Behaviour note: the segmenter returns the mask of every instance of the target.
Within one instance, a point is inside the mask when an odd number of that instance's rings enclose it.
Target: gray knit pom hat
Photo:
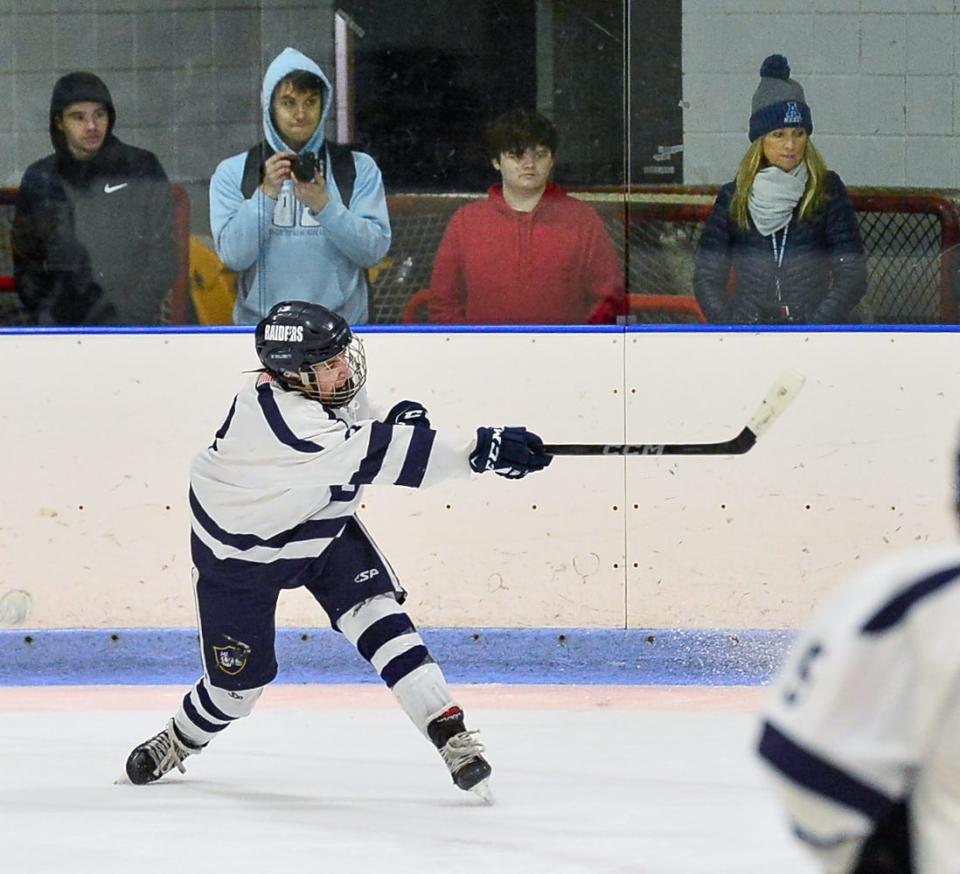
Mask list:
[[[790,77],[790,68],[786,58],[775,53],[764,60],[760,70],[761,80],[752,98],[752,112],[749,123],[749,138],[751,142],[774,130],[787,127],[804,127],[809,135],[813,133],[813,125],[810,109],[806,102],[802,86]]]

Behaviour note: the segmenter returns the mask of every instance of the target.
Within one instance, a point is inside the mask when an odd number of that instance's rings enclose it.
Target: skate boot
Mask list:
[[[168,722],[164,730],[136,747],[129,756],[126,763],[126,775],[132,784],[143,785],[157,780],[175,767],[182,773],[186,773],[182,761],[190,755],[200,753],[204,747],[194,746],[181,737],[172,718]]]
[[[482,754],[484,750],[482,743],[475,737],[478,732],[466,730],[462,711],[458,706],[451,706],[429,722],[427,729],[428,736],[437,748],[448,767],[454,783],[462,790],[473,791],[488,803],[492,800],[489,792],[488,779],[492,771],[491,767]]]

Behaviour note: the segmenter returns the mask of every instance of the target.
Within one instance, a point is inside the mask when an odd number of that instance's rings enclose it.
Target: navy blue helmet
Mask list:
[[[301,301],[285,301],[275,305],[257,325],[255,337],[257,354],[264,368],[286,387],[300,391],[328,406],[335,407],[343,406],[353,399],[365,383],[367,374],[365,356],[362,341],[354,336],[347,322],[339,315],[320,305]],[[331,369],[338,358],[348,366],[350,374],[346,381],[332,390],[322,391],[316,378],[325,369]]]

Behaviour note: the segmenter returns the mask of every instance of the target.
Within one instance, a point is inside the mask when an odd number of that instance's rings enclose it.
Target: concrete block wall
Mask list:
[[[206,232],[206,185],[219,160],[249,147],[260,133],[260,89],[264,67],[286,45],[295,45],[333,74],[333,0],[232,0],[228,3],[214,3],[209,0],[0,0],[0,185],[17,185],[27,165],[52,151],[47,125],[52,85],[61,74],[82,68],[99,74],[110,88],[118,113],[116,133],[125,142],[155,151],[172,179],[186,186],[198,208],[199,233]]]
[[[814,119],[814,140],[830,165],[848,184],[953,187],[960,176],[960,152],[956,135],[960,128],[960,90],[957,85],[960,68],[960,1],[945,0],[683,0],[683,74],[685,177],[688,184],[725,182],[731,179],[749,142],[746,135],[751,98],[758,83],[760,64],[769,53],[786,54],[795,78],[803,85]]]
[[[786,54],[813,107],[816,143],[848,184],[955,187],[960,174],[960,98],[955,85],[960,67],[960,0],[684,0],[682,38],[685,182],[718,183],[731,178],[747,143],[745,129],[762,58],[775,51]],[[47,123],[50,90],[59,74],[84,67],[102,74],[113,92],[119,113],[117,132],[125,140],[157,152],[172,179],[186,186],[194,203],[195,230],[206,232],[206,183],[219,160],[248,146],[259,132],[259,88],[264,66],[284,45],[296,45],[332,71],[334,0],[0,0],[0,185],[16,185],[27,164],[50,151]]]

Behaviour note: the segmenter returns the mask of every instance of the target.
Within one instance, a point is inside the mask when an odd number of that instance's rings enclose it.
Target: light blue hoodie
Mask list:
[[[294,197],[292,181],[285,181],[276,202],[258,187],[250,199],[244,199],[241,188],[246,152],[221,161],[212,178],[210,188],[210,219],[216,250],[224,265],[239,274],[233,316],[236,324],[256,324],[278,301],[290,299],[314,301],[340,314],[352,325],[368,322],[368,306],[365,270],[378,264],[389,251],[391,232],[381,172],[371,157],[363,152],[352,152],[357,173],[349,208],[343,204],[326,155],[328,203],[319,213],[312,213]],[[317,130],[299,153],[324,149],[324,128],[333,104],[333,88],[317,64],[300,52],[288,46],[269,65],[262,84],[263,129],[266,141],[275,152],[291,151],[275,129],[270,116],[271,97],[278,82],[292,71],[305,70],[318,75],[325,85],[325,100]]]

